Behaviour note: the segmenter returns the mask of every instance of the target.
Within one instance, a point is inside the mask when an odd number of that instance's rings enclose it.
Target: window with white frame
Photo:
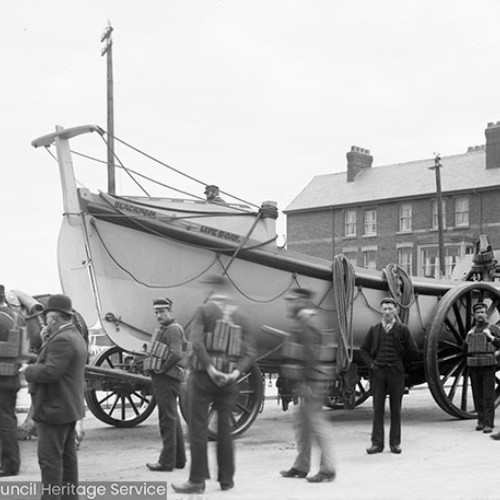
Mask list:
[[[421,263],[422,267],[421,271],[421,275],[425,277],[437,278],[439,274],[438,249],[437,247],[425,247],[421,249]]]
[[[364,235],[376,235],[377,231],[377,214],[376,210],[365,210],[364,229]]]
[[[469,197],[461,197],[455,199],[455,226],[459,227],[464,226],[469,226]]]
[[[367,269],[376,269],[376,260],[377,254],[376,250],[372,249],[367,249],[362,251],[363,261],[363,267]]]
[[[445,248],[445,276],[450,277],[453,270],[457,264],[460,259],[460,245],[450,245]]]
[[[354,209],[344,210],[344,234],[347,238],[347,236],[356,236],[356,210]]]
[[[412,203],[403,203],[400,205],[399,220],[399,232],[412,232]]]
[[[420,263],[421,268],[419,271],[419,275],[427,277],[439,278],[439,254],[437,246],[429,246],[427,247],[421,247],[419,251]],[[465,254],[473,253],[473,248],[471,244],[462,243],[460,244],[446,245],[445,250],[444,266],[445,264],[444,275],[446,278],[450,278],[453,271],[460,260]]]
[[[432,205],[432,229],[438,229],[438,216],[437,211],[438,213],[438,207],[437,200],[433,200]],[[444,229],[446,226],[446,200],[442,200],[442,225]]]
[[[398,255],[398,264],[410,275],[412,274],[413,252],[413,247],[402,247],[397,249]]]

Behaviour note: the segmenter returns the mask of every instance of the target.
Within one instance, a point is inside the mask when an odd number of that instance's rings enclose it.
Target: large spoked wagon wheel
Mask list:
[[[261,408],[262,404],[264,391],[262,374],[257,364],[253,363],[249,370],[241,375],[237,383],[237,395],[231,418],[232,429],[230,434],[234,437],[238,436],[247,431],[256,418]],[[185,421],[189,426],[190,404],[190,374],[188,374],[182,385],[180,399],[180,409]],[[213,440],[217,440],[217,427],[216,412],[212,405],[209,408],[209,438]]]
[[[85,394],[85,398],[89,409],[99,420],[111,425],[122,428],[128,428],[140,424],[150,416],[156,406],[156,402],[152,394],[151,386],[136,386],[127,381],[122,381],[112,378],[94,383],[89,383]],[[131,367],[132,356],[117,346],[113,346],[97,356],[93,364],[97,366],[130,373],[134,373]]]
[[[475,414],[470,383],[469,372],[466,363],[466,349],[464,344],[466,336],[473,323],[472,305],[479,301],[485,302],[488,307],[487,313],[490,323],[496,324],[500,323],[500,291],[487,282],[473,282],[460,285],[447,292],[438,304],[437,312],[429,329],[426,334],[424,347],[425,361],[424,365],[426,377],[432,396],[440,407],[450,415],[460,418],[474,418]],[[497,376],[496,387],[496,405],[500,404],[500,381]]]

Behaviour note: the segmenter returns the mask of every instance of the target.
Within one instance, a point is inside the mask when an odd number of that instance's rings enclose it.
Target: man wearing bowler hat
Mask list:
[[[400,322],[397,316],[397,303],[393,298],[387,297],[380,302],[382,320],[371,327],[361,347],[360,354],[363,361],[371,370],[371,378],[370,382],[373,400],[373,420],[371,440],[373,444],[366,450],[369,455],[382,452],[384,448],[384,416],[386,395],[389,395],[391,424],[390,429],[389,442],[391,453],[401,454],[401,414],[402,398],[404,390],[404,362],[415,357],[417,353],[417,348],[408,328]]]
[[[477,421],[476,430],[485,433],[491,433],[494,426],[495,398],[495,383],[496,361],[495,352],[500,345],[500,330],[496,325],[488,323],[487,306],[484,302],[478,302],[473,305],[474,325],[468,333],[465,341],[467,348],[467,365],[469,369],[474,404],[477,415]]]
[[[77,499],[78,469],[75,439],[75,423],[84,416],[84,396],[85,382],[84,373],[87,356],[87,349],[85,341],[73,322],[73,309],[71,300],[67,295],[57,294],[51,296],[44,311],[47,325],[41,333],[44,340],[36,362],[24,368],[26,380],[34,386],[33,402],[34,419],[38,424],[38,460],[41,471],[42,487],[42,500],[50,500],[61,497],[60,489],[64,485],[64,499]]]

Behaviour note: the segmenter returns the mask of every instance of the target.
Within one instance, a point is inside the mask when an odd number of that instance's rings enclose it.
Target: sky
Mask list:
[[[89,124],[107,127],[106,58],[101,56],[101,36],[109,20],[113,26],[114,112],[116,136],[181,171],[258,205],[265,200],[277,200],[279,211],[285,209],[315,175],[346,171],[346,154],[353,144],[370,150],[377,166],[466,152],[467,146],[483,144],[486,123],[500,121],[500,3],[496,0],[205,0],[5,0],[0,21],[0,52],[3,69],[0,90],[2,165],[0,211],[3,228],[3,248],[0,263],[0,284],[32,294],[60,292],[56,247],[62,215],[62,198],[56,162],[45,152],[29,145],[33,139],[53,131],[56,125],[67,127]],[[76,171],[82,186],[106,190],[104,165]],[[285,215],[279,214],[278,233],[285,233]],[[118,174],[118,194],[139,194],[119,191],[127,184]],[[162,172],[164,183],[175,183],[170,173]]]

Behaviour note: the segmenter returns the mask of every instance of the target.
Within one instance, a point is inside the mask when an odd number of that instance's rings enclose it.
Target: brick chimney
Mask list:
[[[347,182],[353,182],[358,173],[362,170],[366,168],[370,168],[373,162],[373,158],[370,154],[370,151],[356,146],[352,146],[350,151],[346,154],[347,162]]]
[[[500,168],[500,122],[495,123],[490,122],[485,130],[486,142],[486,169]]]

